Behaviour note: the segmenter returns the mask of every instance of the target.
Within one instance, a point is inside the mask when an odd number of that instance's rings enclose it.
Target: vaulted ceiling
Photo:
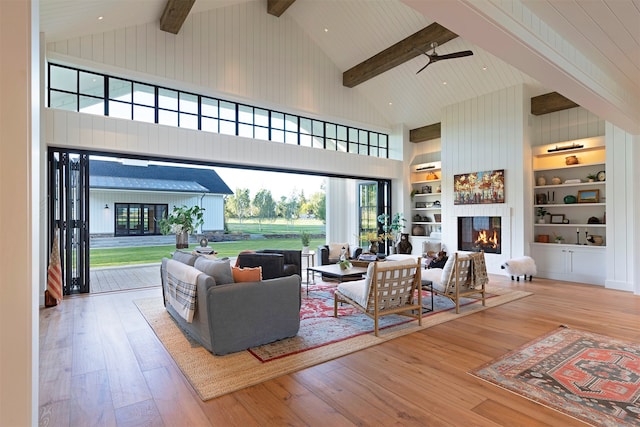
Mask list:
[[[435,63],[416,75],[429,59],[420,54],[353,87],[387,117],[389,123],[401,123],[412,129],[439,122],[441,107],[518,84],[527,84],[532,96],[555,91],[632,133],[640,135],[640,0],[514,0],[510,2],[491,0],[323,0],[286,0],[283,15],[294,20],[340,69],[344,72],[436,22],[460,35],[438,47],[437,54],[441,54],[470,49],[474,56]],[[40,0],[41,28],[48,42],[150,22],[159,22],[168,0],[131,1],[127,0]],[[246,1],[262,1],[267,14],[267,0],[196,0],[190,14]],[[96,28],[97,16],[104,17]],[[270,5],[278,8],[277,0]]]

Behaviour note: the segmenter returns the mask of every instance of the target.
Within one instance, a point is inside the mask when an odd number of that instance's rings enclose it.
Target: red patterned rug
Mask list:
[[[333,317],[335,284],[331,285],[322,284],[309,287],[309,294],[303,293],[302,299],[300,332],[294,337],[249,349],[250,353],[262,362],[266,362],[317,348],[358,336],[373,333],[373,320],[362,312],[347,304],[339,305],[338,318]],[[392,327],[396,328],[412,322],[413,318],[400,315],[389,315],[379,318],[379,329],[384,330]],[[434,310],[423,313],[423,319],[431,315],[454,309],[455,305],[450,299],[440,296],[434,296]],[[423,306],[426,310],[431,308],[431,294],[427,291],[423,291]],[[465,306],[478,301],[475,299],[463,298],[460,306]],[[488,294],[486,298],[490,298],[494,295]]]
[[[471,372],[475,376],[592,425],[619,427],[624,426],[640,426],[640,344],[620,340],[597,334],[562,327]]]

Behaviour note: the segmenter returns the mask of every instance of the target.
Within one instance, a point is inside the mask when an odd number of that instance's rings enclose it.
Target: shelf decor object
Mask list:
[[[578,194],[577,199],[578,203],[599,203],[599,190],[597,189],[591,189],[589,190],[582,190],[578,191]]]

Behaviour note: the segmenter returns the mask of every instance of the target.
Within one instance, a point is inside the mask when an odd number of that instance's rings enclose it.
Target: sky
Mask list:
[[[274,199],[279,200],[281,196],[287,197],[294,191],[298,192],[303,191],[306,198],[316,192],[321,191],[321,186],[326,178],[322,177],[307,175],[260,171],[230,168],[215,167],[213,168],[226,183],[231,190],[235,192],[237,188],[249,188],[251,200],[262,189],[266,189],[270,190]]]
[[[246,169],[218,167],[212,167],[225,182],[231,190],[235,192],[237,188],[248,188],[250,191],[250,197],[252,200],[261,189],[266,189],[270,190],[273,198],[277,201],[283,196],[287,197],[294,192],[304,191],[304,194],[307,198],[316,192],[321,191],[321,185],[326,181],[324,177],[309,175],[262,171]],[[209,166],[195,165],[189,165],[177,163],[125,159],[121,159],[110,157],[92,155],[90,159],[110,161],[122,161],[127,164],[135,164],[143,166],[147,164],[154,164],[167,165],[180,167],[209,168]]]

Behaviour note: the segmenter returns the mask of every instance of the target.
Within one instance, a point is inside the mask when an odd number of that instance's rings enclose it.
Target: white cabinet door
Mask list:
[[[531,244],[531,256],[536,262],[537,275],[541,277],[550,278],[560,280],[567,280],[567,254],[566,249],[564,246],[552,244]]]
[[[551,279],[594,284],[604,286],[606,278],[605,248],[575,245],[541,244],[531,244],[531,257],[535,259],[538,276]]]
[[[600,285],[604,286],[606,278],[606,264],[605,260],[606,256],[605,249],[585,246],[577,246],[568,248],[569,257],[568,260],[569,262],[568,269],[572,277],[570,280],[587,283]]]

